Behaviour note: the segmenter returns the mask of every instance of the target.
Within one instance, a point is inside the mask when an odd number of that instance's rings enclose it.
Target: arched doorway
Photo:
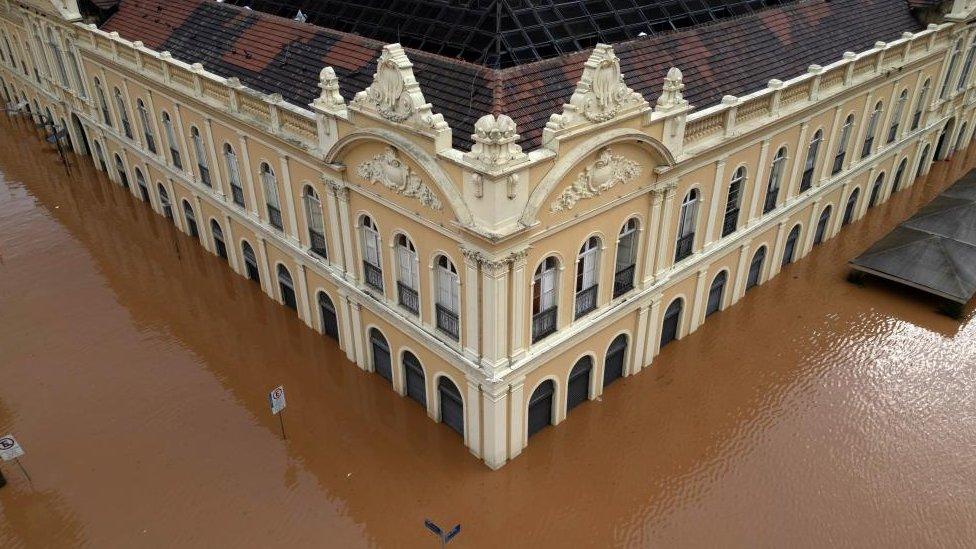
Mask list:
[[[182,202],[182,206],[188,234],[195,238],[199,238],[199,232],[197,226],[193,209],[188,201],[184,199]]]
[[[937,160],[942,160],[947,159],[951,152],[948,148],[950,136],[954,127],[955,119],[951,118],[944,127],[937,142],[934,159]]]
[[[171,202],[165,187],[160,182],[157,186],[161,208],[164,216],[171,221],[173,220],[173,212]]]
[[[417,402],[426,409],[426,392],[425,375],[419,359],[412,352],[406,351],[403,356],[404,375],[405,383],[406,395]]]
[[[953,148],[953,152],[960,150],[963,146],[965,134],[967,130],[967,125],[965,122],[961,125],[955,144]]]
[[[683,307],[683,300],[677,297],[666,309],[662,323],[662,328],[660,346],[662,348],[672,341],[676,340],[679,334],[679,330]]]
[[[136,179],[140,194],[141,199],[147,204],[151,204],[150,195],[147,184],[142,172],[139,168],[135,168]]]
[[[277,268],[277,274],[282,302],[285,306],[297,311],[297,301],[293,280],[287,268],[283,265],[279,264]]]
[[[706,311],[706,317],[721,310],[728,275],[727,271],[722,271],[716,276],[711,285],[708,296]]]
[[[88,146],[88,141],[87,134],[82,123],[76,114],[72,112],[71,117],[72,124],[74,128],[77,139],[77,147],[75,147],[75,152],[82,155],[86,155],[90,154]]]
[[[225,260],[228,260],[228,254],[222,230],[219,224],[216,220],[211,220],[211,231],[213,236],[214,248],[218,256]]]
[[[876,178],[875,182],[872,187],[868,207],[872,208],[878,204],[881,196],[881,192],[883,188],[884,178],[884,174],[882,173]]]
[[[125,166],[123,161],[117,153],[114,157],[117,171],[120,183],[124,188],[129,189],[129,183]]]
[[[852,222],[854,218],[859,193],[859,189],[855,188],[852,192],[847,202],[844,215],[842,222],[842,226],[845,226]]]
[[[796,247],[800,234],[800,225],[795,225],[788,236],[785,246],[781,265],[784,266],[791,264],[794,260]]]
[[[603,381],[603,386],[607,387],[622,376],[628,342],[626,334],[620,334],[612,342],[607,351],[605,359]]]
[[[324,334],[338,341],[339,337],[337,313],[333,302],[325,292],[320,291],[318,294],[318,302],[322,324],[321,328]]]
[[[919,161],[916,172],[915,179],[920,178],[924,172],[924,168],[926,167],[928,154],[931,146],[927,145],[923,149]]]
[[[567,390],[567,412],[571,410],[589,399],[590,383],[593,361],[590,356],[586,356],[579,359],[572,369],[569,376]]]
[[[750,264],[750,269],[748,275],[746,287],[747,291],[756,286],[761,282],[761,278],[766,252],[766,247],[762,246],[755,254]]]
[[[247,277],[251,280],[260,283],[260,274],[255,254],[253,249],[247,241],[243,241],[241,245],[242,251]]]
[[[823,211],[820,216],[815,234],[814,245],[819,245],[824,241],[831,213],[831,206],[828,205]]]
[[[386,339],[380,331],[375,328],[371,328],[369,332],[369,337],[372,354],[372,364],[374,372],[392,384],[392,373],[390,347]]]
[[[438,381],[439,409],[441,421],[463,437],[464,433],[464,419],[463,400],[460,392],[454,383],[445,376],[441,376]]]
[[[530,437],[540,430],[553,423],[553,407],[555,388],[554,382],[550,379],[540,384],[531,395],[529,403],[528,416],[528,437]]]
[[[104,154],[100,142],[95,141],[95,152],[96,160],[101,169],[102,172],[108,174],[107,166]]]

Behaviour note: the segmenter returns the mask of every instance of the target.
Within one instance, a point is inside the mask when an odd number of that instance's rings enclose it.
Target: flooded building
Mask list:
[[[252,9],[206,0],[124,0],[120,2],[0,0],[0,87],[9,112],[39,114],[65,128],[71,144],[122,185],[326,337],[333,337],[352,363],[377,375],[459,433],[468,449],[494,468],[517,456],[537,430],[564,421],[576,405],[599,396],[616,380],[650,367],[662,347],[684,337],[828,238],[844,236],[844,228],[971,140],[973,129],[974,2],[902,0],[723,1],[706,10],[666,11],[655,2],[596,13],[590,3],[513,7],[507,3],[413,0],[398,15],[372,16],[369,2],[255,2]]]

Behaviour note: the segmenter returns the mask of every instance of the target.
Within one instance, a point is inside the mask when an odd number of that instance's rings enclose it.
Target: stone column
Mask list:
[[[352,321],[352,334],[355,350],[356,362],[359,367],[364,370],[371,371],[372,366],[368,358],[369,354],[366,349],[366,343],[364,338],[361,315],[361,311],[362,305],[351,299],[349,300],[350,308],[350,313]]]
[[[730,306],[738,302],[744,294],[744,290],[748,276],[750,259],[749,255],[751,250],[751,239],[742,242],[739,246],[739,256],[734,281],[732,297],[730,302]]]
[[[648,309],[647,334],[647,340],[645,344],[644,357],[643,363],[641,369],[650,365],[658,352],[660,347],[660,337],[659,332],[660,328],[661,316],[660,308],[663,295],[659,293],[651,297],[651,303]]]
[[[166,159],[165,151],[168,145],[164,144],[165,138],[159,126],[159,115],[154,106],[152,90],[147,88],[146,93],[146,106],[148,110],[147,115],[152,126],[152,130],[156,146],[156,152],[155,154],[157,158],[162,158],[165,165]]]
[[[258,247],[257,252],[259,265],[261,272],[261,277],[263,289],[265,293],[277,301],[275,289],[276,281],[269,272],[267,248],[267,240],[258,233]]]
[[[483,411],[483,423],[482,428],[484,445],[481,454],[485,464],[494,469],[498,469],[506,463],[509,457],[507,439],[508,432],[507,417],[507,408],[509,403],[508,386],[503,386],[497,391],[482,390],[481,395],[481,407]]]
[[[524,427],[525,421],[523,412],[524,400],[524,376],[514,381],[510,384],[509,395],[509,415],[510,419],[508,431],[509,431],[509,459],[512,459],[519,455],[527,442],[527,434]]]
[[[191,164],[195,163],[195,155],[188,154],[187,141],[181,113],[181,107],[179,103],[174,102],[174,108],[175,118],[172,122],[176,125],[177,139],[180,141],[174,146],[179,150],[183,160],[183,164],[182,173],[189,174],[192,180],[194,174]]]
[[[661,218],[657,226],[658,229],[656,249],[656,255],[654,273],[654,278],[658,279],[663,272],[670,264],[666,255],[670,248],[667,244],[670,235],[668,230],[672,225],[671,221],[673,206],[675,200],[676,186],[676,182],[668,182],[663,189],[665,194]]]
[[[704,304],[707,281],[707,268],[702,267],[696,274],[696,287],[694,301],[692,308],[693,313],[689,325],[688,334],[693,333],[702,324],[705,309]]]
[[[760,206],[760,200],[762,193],[768,161],[768,153],[771,141],[767,138],[762,141],[759,160],[754,180],[752,197],[748,206],[748,218],[746,221],[746,227],[754,225],[759,216]]]
[[[647,340],[647,324],[649,309],[646,305],[641,305],[638,309],[637,328],[635,332],[634,343],[632,350],[633,355],[629,363],[629,367],[625,368],[624,375],[627,376],[638,373],[642,369],[645,353],[645,347]]]
[[[481,415],[481,392],[476,381],[471,379],[467,379],[467,395],[464,412],[466,416],[464,434],[465,444],[473,455],[481,458],[481,423],[480,419]]]
[[[479,298],[479,276],[480,254],[472,250],[461,248],[465,269],[463,283],[463,294],[464,305],[462,309],[464,317],[462,321],[465,332],[464,340],[465,344],[464,351],[467,358],[476,362],[480,361],[480,318],[481,314]]]
[[[201,197],[194,192],[193,194],[196,204],[196,208],[198,219],[198,227],[201,237],[200,239],[203,246],[208,252],[214,252],[213,246],[211,242],[212,234],[212,229],[209,222],[204,214]]]
[[[348,229],[341,224],[337,195],[342,186],[330,179],[322,177],[325,187],[326,208],[328,213],[329,261],[339,265],[344,273],[346,272],[346,261],[343,240],[351,238],[351,229]]]
[[[228,254],[228,258],[230,266],[236,273],[241,274],[246,273],[246,267],[238,264],[238,259],[237,254],[238,246],[234,236],[232,220],[230,215],[225,213],[224,217],[226,245]]]
[[[665,193],[659,189],[655,189],[650,192],[651,198],[651,204],[648,215],[646,225],[640,228],[645,235],[646,245],[646,251],[644,255],[643,263],[644,277],[643,275],[644,285],[648,284],[652,281],[655,274],[657,247],[659,235],[653,231],[660,226],[661,210],[663,199]]]
[[[345,291],[338,290],[339,302],[339,307],[342,311],[339,315],[339,320],[341,323],[341,331],[340,336],[342,343],[340,346],[345,351],[347,359],[351,362],[357,363],[355,340],[351,323],[351,316],[349,296]]]
[[[257,207],[257,201],[253,173],[253,168],[250,162],[246,136],[240,136],[239,142],[241,162],[239,164],[239,170],[242,174],[244,181],[241,182],[245,185],[246,202],[250,207],[250,211],[253,216],[259,218]]]
[[[214,143],[212,128],[212,119],[208,116],[205,120],[205,128],[209,157],[208,161],[210,174],[216,193],[223,199],[227,196],[227,192],[224,187],[225,183],[223,179],[220,167],[220,156]]]
[[[356,241],[354,235],[356,228],[350,214],[349,197],[349,189],[344,185],[338,185],[334,187],[339,215],[339,222],[341,229],[341,248],[344,259],[343,263],[345,275],[348,280],[357,280],[359,271],[357,263],[356,264],[354,245]]]
[[[285,224],[285,230],[290,239],[302,245],[298,235],[295,205],[294,195],[291,182],[288,156],[281,156],[279,160],[281,175],[281,181],[284,193],[284,199],[286,204],[284,208]]]
[[[505,259],[497,260],[484,259],[482,263],[482,342],[482,366],[488,378],[494,378],[496,368],[507,365],[508,321],[508,287],[509,261]]]
[[[773,247],[772,257],[770,257],[771,263],[767,279],[771,279],[779,273],[782,267],[782,257],[785,246],[785,240],[784,235],[786,234],[787,226],[786,219],[779,221],[777,235]]]
[[[802,170],[801,167],[805,165],[810,145],[808,141],[809,124],[809,120],[805,120],[801,123],[799,139],[794,156],[793,168],[790,173],[786,188],[786,192],[782,202],[785,203],[798,194],[800,174]]]
[[[810,216],[807,224],[806,235],[799,256],[802,257],[807,255],[812,249],[817,229],[817,225],[819,221],[821,199],[817,199],[812,202]]]
[[[511,329],[510,337],[511,341],[511,361],[517,361],[525,354],[526,348],[524,335],[525,331],[526,308],[526,290],[528,283],[526,269],[527,250],[522,250],[512,253],[509,259],[512,263],[511,284],[511,308],[509,312]]]
[[[824,159],[819,168],[819,177],[815,177],[815,186],[821,186],[831,175],[833,164],[837,151],[838,140],[840,135],[842,122],[841,117],[842,113],[841,106],[834,107],[834,115],[832,124],[829,135],[832,137],[828,140],[825,140],[822,146],[825,150],[825,154]]]
[[[848,170],[854,162],[860,160],[868,122],[873,111],[872,100],[872,94],[866,92],[862,116],[858,125],[854,128],[853,143],[851,143],[846,157],[844,163],[844,170]]]
[[[725,170],[727,161],[727,157],[724,156],[716,162],[715,173],[711,195],[711,206],[709,210],[705,235],[704,245],[707,250],[713,245],[717,238],[715,227],[719,216],[720,194],[725,177]]]
[[[310,328],[315,329],[310,306],[310,297],[308,289],[307,269],[304,263],[298,263],[299,276],[298,277],[299,291],[302,297],[299,303],[299,316]]]
[[[843,225],[843,221],[846,211],[847,203],[849,196],[851,184],[850,180],[843,182],[842,189],[838,203],[837,214],[834,218],[832,226],[829,231],[830,238],[836,235]]]

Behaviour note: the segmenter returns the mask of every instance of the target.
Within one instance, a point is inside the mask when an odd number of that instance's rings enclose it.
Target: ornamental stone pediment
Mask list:
[[[358,175],[367,181],[374,184],[378,183],[390,190],[402,196],[419,200],[421,204],[434,210],[442,210],[442,204],[430,187],[423,182],[421,177],[399,158],[396,150],[388,146],[383,153],[361,163],[357,170]]]
[[[601,149],[595,161],[578,174],[573,184],[563,190],[555,200],[549,206],[550,211],[555,213],[573,209],[580,200],[596,197],[619,184],[631,183],[641,175],[641,168],[640,164],[621,155],[614,155],[610,147]]]

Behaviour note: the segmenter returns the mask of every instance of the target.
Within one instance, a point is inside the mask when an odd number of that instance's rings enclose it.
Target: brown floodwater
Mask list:
[[[452,546],[817,546],[969,546],[976,537],[976,328],[972,305],[961,322],[939,315],[932,300],[877,281],[859,287],[845,281],[848,261],[976,163],[976,152],[936,165],[928,178],[905,190],[686,338],[667,347],[651,368],[608,389],[602,400],[581,405],[560,426],[539,432],[521,456],[495,472],[468,453],[456,436],[378,378],[350,364],[332,341],[317,334],[143,204],[96,172],[88,160],[74,156],[69,177],[54,152],[25,122],[0,117],[0,434],[14,432],[24,446],[31,483],[10,462],[1,466],[11,484],[0,490],[0,547],[267,547],[437,546],[422,525],[424,517],[464,527]],[[286,441],[267,408],[266,391],[281,383],[287,388]]]

